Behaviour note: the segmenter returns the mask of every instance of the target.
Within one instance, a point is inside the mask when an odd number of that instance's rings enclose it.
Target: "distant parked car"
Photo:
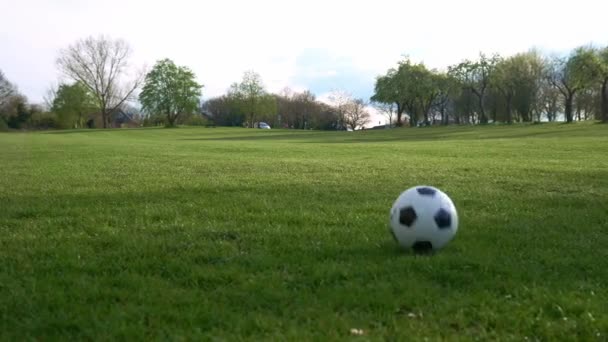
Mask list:
[[[263,129],[271,129],[271,128],[268,124],[264,122],[260,122],[258,125],[258,128]]]

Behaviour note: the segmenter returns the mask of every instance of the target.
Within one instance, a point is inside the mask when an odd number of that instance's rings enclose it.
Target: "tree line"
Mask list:
[[[508,57],[480,55],[477,60],[466,60],[458,64],[450,66],[444,71],[429,69],[422,63],[416,63],[407,58],[376,79],[375,90],[372,100],[385,106],[385,112],[395,116],[397,126],[408,124],[412,126],[435,124],[470,124],[503,123],[563,120],[567,122],[595,119],[608,123],[608,46],[601,49],[588,46],[575,49],[567,56],[546,57],[534,50]]]
[[[241,81],[233,83],[225,94],[201,102],[203,85],[196,82],[196,75],[189,67],[176,65],[171,59],[161,59],[149,70],[137,69],[130,63],[131,47],[123,40],[101,36],[82,39],[60,51],[55,63],[65,80],[47,92],[44,105],[31,104],[0,71],[0,128],[104,128],[133,123],[137,126],[162,125],[166,126],[208,124],[227,126],[256,127],[259,122],[269,123],[272,127],[330,130],[359,129],[370,122],[369,106],[386,115],[391,126],[414,126],[440,124],[475,124],[550,121],[600,120],[608,123],[608,48],[578,47],[566,56],[547,57],[534,50],[508,57],[480,54],[476,60],[465,60],[442,71],[428,68],[424,63],[405,58],[376,78],[373,96],[367,101],[340,90],[333,91],[326,101],[320,101],[308,90],[297,92],[287,88],[276,94],[267,91],[259,74],[252,71],[245,72]],[[139,103],[139,109],[132,103]]]
[[[257,122],[265,122],[275,127],[299,129],[336,130],[354,130],[362,127],[369,122],[370,116],[364,100],[354,98],[351,94],[344,91],[333,91],[329,98],[331,104],[318,100],[314,94],[307,90],[298,92],[286,87],[278,94],[272,94],[267,92],[262,85],[260,75],[254,72],[247,71],[241,82],[232,84],[227,94],[209,99],[202,104],[202,112],[209,116],[216,124],[224,126],[238,126],[255,127]]]

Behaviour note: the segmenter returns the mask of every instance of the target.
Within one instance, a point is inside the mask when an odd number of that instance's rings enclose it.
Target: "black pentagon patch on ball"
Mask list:
[[[446,229],[450,228],[452,219],[450,213],[446,210],[442,208],[435,214],[434,219],[439,229]]]
[[[420,187],[416,189],[418,190],[417,191],[420,195],[424,195],[431,196],[435,195],[436,191],[435,189],[428,187]]]
[[[410,227],[414,223],[417,218],[417,216],[415,210],[411,207],[401,208],[400,213],[399,222],[404,225]]]
[[[432,252],[433,248],[431,242],[427,241],[418,241],[413,244],[412,248],[415,254],[427,254]]]

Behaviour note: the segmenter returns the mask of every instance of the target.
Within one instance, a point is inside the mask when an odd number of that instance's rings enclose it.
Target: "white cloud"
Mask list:
[[[56,80],[58,76],[54,64],[59,49],[87,35],[105,34],[126,39],[134,47],[134,63],[152,65],[156,60],[167,57],[194,70],[204,87],[205,97],[223,94],[230,84],[240,80],[244,71],[252,69],[260,73],[269,90],[277,91],[286,86],[296,89],[310,88],[320,94],[330,88],[341,88],[363,95],[373,89],[374,76],[384,72],[406,54],[417,60],[423,60],[430,67],[444,68],[465,58],[475,58],[479,51],[509,55],[536,46],[549,51],[565,51],[586,43],[608,44],[608,28],[603,14],[608,11],[608,3],[592,0],[567,1],[531,0],[496,1],[468,0],[389,1],[381,0],[353,2],[340,0],[298,2],[273,0],[173,1],[95,0],[0,0],[4,15],[0,24],[0,67],[33,101],[40,101],[47,86]],[[311,51],[322,53],[317,60],[302,61],[300,57]]]

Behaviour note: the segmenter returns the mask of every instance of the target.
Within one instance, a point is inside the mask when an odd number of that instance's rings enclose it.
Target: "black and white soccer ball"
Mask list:
[[[401,193],[392,206],[390,213],[390,231],[399,245],[407,249],[411,248],[417,252],[428,252],[440,250],[453,239],[458,229],[458,216],[457,211],[451,199],[443,191],[431,186],[415,186]]]

